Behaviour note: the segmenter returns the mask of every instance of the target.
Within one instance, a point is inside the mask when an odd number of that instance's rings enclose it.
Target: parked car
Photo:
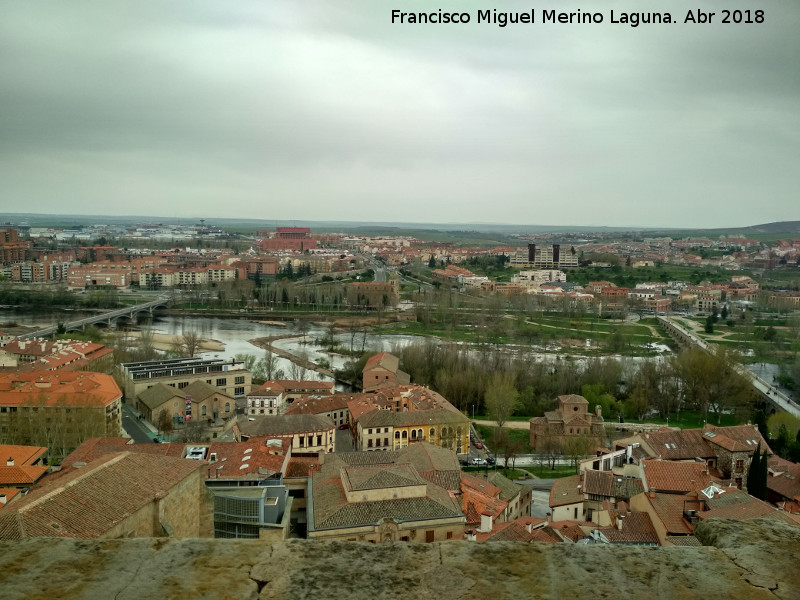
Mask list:
[[[494,457],[490,456],[486,458],[486,460],[489,465],[494,465],[496,464],[496,460]]]
[[[478,449],[483,449],[483,445],[479,442],[478,442],[474,444],[474,447]]]
[[[341,425],[337,428],[340,430],[344,430],[349,429],[349,424],[346,423]]]
[[[474,465],[485,465],[487,464],[487,460],[483,458],[478,457],[471,459],[471,463]]]

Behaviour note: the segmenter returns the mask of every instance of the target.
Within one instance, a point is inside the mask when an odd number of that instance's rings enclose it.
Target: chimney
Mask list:
[[[478,531],[483,533],[487,533],[492,531],[493,523],[493,519],[492,515],[483,513],[485,514],[481,514],[481,523],[480,527]]]
[[[546,515],[546,519],[547,525],[550,525],[552,521],[552,515],[549,511]]]
[[[625,515],[620,514],[617,518],[617,529],[622,532],[623,526],[623,521],[625,517]]]
[[[7,466],[11,467],[14,466],[14,461],[13,457],[9,457],[7,460]]]
[[[650,490],[648,494],[651,499],[656,497],[656,493],[654,490]]]
[[[5,493],[1,493],[3,494],[0,494],[0,505],[5,505],[7,502],[7,497]]]
[[[476,534],[474,530],[470,529],[464,532],[464,536],[466,540],[471,541],[476,541]]]
[[[601,418],[602,416],[602,409],[601,405],[597,404],[595,408],[595,413],[598,418]]]
[[[525,526],[526,531],[530,534],[531,533],[532,533],[533,524],[529,522]]]

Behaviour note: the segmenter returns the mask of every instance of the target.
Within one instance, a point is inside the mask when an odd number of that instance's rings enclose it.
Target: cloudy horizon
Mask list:
[[[799,219],[800,100],[800,4],[791,0],[768,0],[755,6],[743,1],[629,0],[554,1],[548,6],[509,0],[501,4],[449,0],[436,5],[416,0],[393,6],[366,0],[292,3],[243,1],[89,2],[8,3],[0,27],[0,171],[3,188],[0,212],[334,221],[480,223],[632,227],[733,227]],[[670,11],[682,23],[631,27],[620,25],[391,25],[390,10],[501,8],[511,11],[535,8]],[[764,24],[682,24],[687,8],[765,9]]]

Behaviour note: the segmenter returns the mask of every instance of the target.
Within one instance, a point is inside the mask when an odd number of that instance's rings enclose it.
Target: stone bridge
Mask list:
[[[785,394],[775,388],[766,381],[751,372],[740,364],[736,364],[735,368],[742,376],[751,381],[754,388],[759,394],[760,400],[769,413],[780,411],[789,413],[800,419],[800,406]],[[697,347],[709,352],[715,347],[669,317],[665,316],[657,317],[659,323],[670,337],[682,347]]]
[[[87,326],[94,325],[104,325],[110,327],[114,326],[119,319],[128,319],[134,322],[140,313],[147,312],[152,316],[154,310],[158,308],[162,308],[167,306],[171,300],[171,296],[161,296],[155,300],[137,305],[114,310],[62,324],[65,328],[67,332],[81,330]],[[57,333],[58,325],[45,328],[18,336],[20,339],[41,338],[49,337]]]

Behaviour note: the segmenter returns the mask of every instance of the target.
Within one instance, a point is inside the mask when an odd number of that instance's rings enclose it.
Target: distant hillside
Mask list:
[[[277,226],[305,226],[319,232],[345,232],[364,235],[415,235],[425,238],[441,233],[446,237],[471,238],[479,240],[503,242],[512,234],[553,233],[589,233],[620,234],[642,232],[650,234],[665,233],[676,237],[685,236],[701,236],[739,235],[764,239],[800,236],[800,221],[787,221],[740,227],[707,229],[647,227],[584,226],[481,223],[446,223],[320,221],[282,219],[206,218],[204,224],[235,230],[272,229]],[[198,223],[200,219],[192,217],[183,218],[150,216],[68,215],[21,213],[0,213],[0,223],[23,225],[66,228],[92,224],[127,225],[148,223],[177,224],[189,225]]]

